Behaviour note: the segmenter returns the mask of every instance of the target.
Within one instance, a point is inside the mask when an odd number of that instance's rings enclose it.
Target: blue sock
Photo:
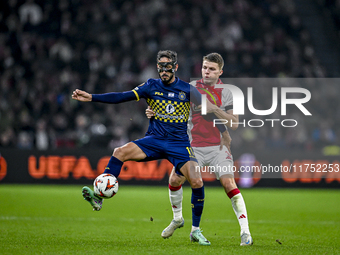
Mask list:
[[[199,227],[200,222],[203,209],[204,205],[204,196],[205,198],[204,190],[204,186],[203,186],[200,188],[192,189],[191,203],[192,205],[192,225],[195,227]]]
[[[105,169],[104,173],[108,173],[113,175],[117,178],[119,175],[123,164],[124,163],[115,157],[113,156],[112,155],[107,166]]]

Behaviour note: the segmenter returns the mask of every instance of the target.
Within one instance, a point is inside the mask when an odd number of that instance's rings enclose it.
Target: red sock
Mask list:
[[[236,188],[232,190],[227,193],[227,194],[230,199],[234,196],[240,193],[239,189],[237,188]]]
[[[178,190],[183,186],[181,185],[177,187],[174,187],[169,184],[169,189],[172,191],[176,191]]]

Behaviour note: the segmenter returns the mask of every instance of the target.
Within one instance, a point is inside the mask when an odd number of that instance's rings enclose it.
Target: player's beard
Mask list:
[[[173,74],[167,75],[169,74],[159,74],[159,75],[161,79],[164,84],[169,84],[173,77]]]

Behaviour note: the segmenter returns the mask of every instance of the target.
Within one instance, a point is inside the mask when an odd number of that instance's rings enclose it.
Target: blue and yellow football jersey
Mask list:
[[[92,94],[92,102],[98,102],[115,104],[144,98],[151,107],[155,113],[155,117],[150,119],[149,128],[144,138],[133,141],[147,156],[141,161],[145,161],[166,158],[175,166],[177,174],[181,174],[180,169],[186,161],[197,161],[190,145],[189,138],[187,132],[187,126],[190,110],[190,100],[196,105],[201,105],[201,94],[197,89],[188,83],[176,78],[173,83],[166,85],[159,79],[150,79],[145,83],[137,87],[131,91],[121,92],[114,92],[103,94]]]
[[[190,111],[190,92],[192,93],[192,97],[196,97],[194,102],[200,103],[199,101],[200,93],[193,86],[188,83],[183,81],[176,77],[175,81],[168,85],[164,85],[161,79],[150,79],[145,83],[132,90],[135,94],[138,101],[141,97],[145,99],[155,113],[155,117],[150,119],[149,127],[146,136],[153,135],[178,139],[188,139],[187,130],[187,123]]]

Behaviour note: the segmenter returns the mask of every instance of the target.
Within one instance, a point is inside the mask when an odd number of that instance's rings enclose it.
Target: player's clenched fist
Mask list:
[[[90,94],[84,91],[77,89],[74,91],[73,91],[72,95],[72,99],[73,99],[84,102],[88,102],[92,101],[92,94]]]

